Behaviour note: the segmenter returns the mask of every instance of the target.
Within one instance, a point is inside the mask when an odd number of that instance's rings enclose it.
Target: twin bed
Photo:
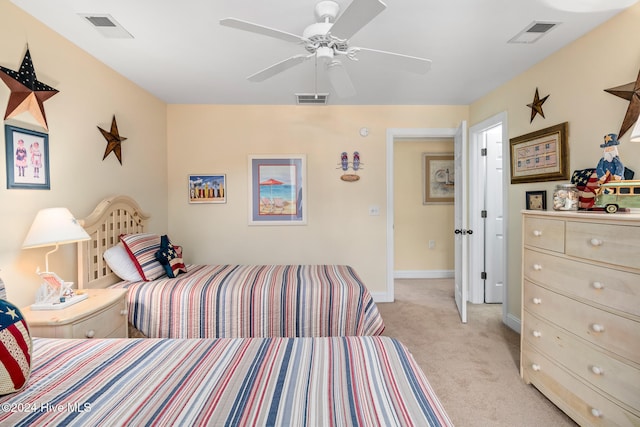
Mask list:
[[[451,422],[424,375],[405,346],[393,338],[381,336],[384,325],[371,296],[353,269],[346,266],[224,266],[187,265],[187,273],[174,279],[160,278],[154,281],[121,281],[101,257],[107,249],[117,244],[120,234],[146,233],[146,217],[132,199],[120,196],[104,200],[83,223],[92,240],[79,246],[80,281],[87,287],[120,287],[129,288],[129,320],[150,338],[72,340],[33,338],[32,371],[27,385],[22,391],[0,397],[0,425],[142,425],[387,426],[399,425],[450,426]]]

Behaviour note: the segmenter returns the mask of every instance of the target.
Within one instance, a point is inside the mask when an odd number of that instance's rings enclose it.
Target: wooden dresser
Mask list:
[[[523,271],[521,357],[521,375],[525,382],[532,384],[579,424],[585,426],[640,426],[640,214],[578,212],[523,211]]]

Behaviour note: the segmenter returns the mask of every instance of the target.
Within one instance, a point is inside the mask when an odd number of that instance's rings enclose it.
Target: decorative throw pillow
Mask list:
[[[5,300],[0,299],[0,395],[8,394],[21,390],[26,384],[30,376],[31,368],[32,340],[25,320],[17,307]]]
[[[143,280],[150,281],[155,279],[165,274],[165,270],[155,257],[155,253],[160,249],[160,236],[156,234],[142,233],[136,233],[138,234],[121,235],[120,238],[131,259],[134,263]]]
[[[175,278],[178,274],[188,272],[182,258],[182,247],[173,245],[167,235],[163,235],[161,238],[161,246],[160,250],[156,252],[155,257],[163,266],[168,277]]]
[[[143,280],[135,264],[132,260],[122,242],[120,242],[115,246],[111,247],[104,252],[103,257],[110,269],[120,278],[127,281],[141,281]]]

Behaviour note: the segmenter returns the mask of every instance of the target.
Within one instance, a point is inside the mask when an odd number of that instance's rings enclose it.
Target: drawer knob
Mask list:
[[[541,370],[541,369],[540,365],[536,364],[532,364],[531,369],[532,367],[532,370],[537,372]]]
[[[124,309],[120,311],[120,314],[124,316],[128,314],[128,310]]]
[[[595,324],[592,325],[592,330],[595,332],[603,332],[605,329],[603,325],[595,323]]]
[[[597,281],[592,283],[593,288],[598,289],[603,289],[604,287],[604,286],[601,282],[597,282]]]
[[[537,338],[540,338],[542,334],[541,333],[540,331],[536,330],[535,329],[532,333],[533,336]]]
[[[534,264],[533,267],[533,269],[537,271],[541,271],[542,269],[542,265],[538,264]]]
[[[595,375],[602,375],[604,374],[604,370],[601,368],[597,366],[593,366],[592,365],[591,370]]]
[[[95,335],[95,331],[92,329],[88,331],[85,334],[86,338],[93,338]]]
[[[591,245],[594,246],[601,246],[603,243],[603,241],[599,239],[595,238],[592,238],[590,241]]]
[[[542,231],[538,230],[534,230],[533,233],[533,234],[535,237],[539,237],[542,236]]]
[[[538,305],[542,302],[540,298],[534,297],[532,300],[533,303]]]
[[[601,418],[603,414],[602,413],[599,409],[593,408],[591,409],[591,413],[594,417]]]

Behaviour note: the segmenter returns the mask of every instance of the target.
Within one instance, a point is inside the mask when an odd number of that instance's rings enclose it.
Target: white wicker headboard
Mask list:
[[[78,221],[90,236],[91,240],[78,243],[78,285],[80,289],[87,288],[105,288],[122,280],[113,273],[104,260],[103,255],[106,250],[118,243],[120,234],[127,234],[145,232],[149,216],[143,212],[135,200],[127,196],[120,195],[107,198],[100,202],[90,215]]]

